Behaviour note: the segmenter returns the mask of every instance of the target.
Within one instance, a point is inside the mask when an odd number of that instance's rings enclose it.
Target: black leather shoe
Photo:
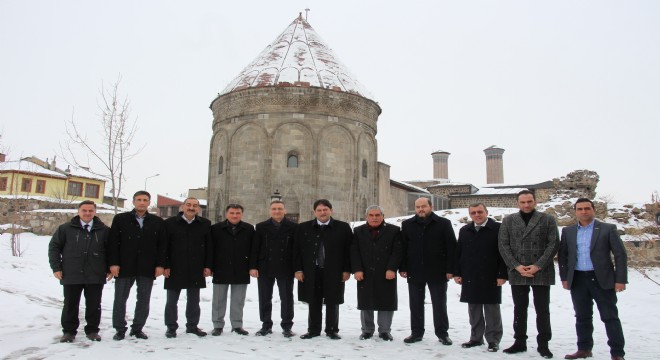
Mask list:
[[[553,354],[549,349],[547,346],[539,346],[537,349],[537,350],[542,357],[548,359],[553,358]]]
[[[120,341],[124,339],[126,331],[118,330],[114,336],[113,335],[113,340]]]
[[[494,343],[490,343],[489,342],[487,351],[490,352],[496,352],[500,349],[499,348],[498,344]]]
[[[373,337],[373,333],[368,333],[364,332],[360,335],[359,339],[362,340],[364,340],[369,339]]]
[[[94,332],[92,333],[86,334],[87,339],[92,340],[90,341],[95,341],[100,342],[101,340],[101,338],[98,333]]]
[[[470,348],[483,345],[483,342],[471,340],[469,340],[469,341],[462,344],[461,345],[462,348]]]
[[[249,332],[245,330],[241,327],[236,327],[238,328],[232,328],[231,332],[238,333],[236,334],[243,335],[248,335],[249,333]]]
[[[443,336],[445,337],[439,337],[439,342],[440,342],[444,345],[449,346],[453,344],[453,341],[447,336]]]
[[[268,328],[263,328],[259,330],[254,334],[257,336],[266,336],[270,334],[272,334],[272,329]]]
[[[301,339],[311,339],[320,336],[320,333],[312,333],[308,332],[300,336]]]
[[[403,339],[404,343],[413,343],[420,342],[423,338],[423,336],[411,335]]]
[[[341,336],[336,332],[329,332],[331,333],[327,333],[326,336],[333,340],[337,340],[341,339]]]
[[[148,339],[148,336],[141,330],[131,330],[129,334],[131,336],[133,336],[139,339],[143,339],[144,340]]]
[[[204,337],[208,334],[201,329],[197,327],[193,328],[186,329],[186,333],[197,335],[199,337]]]
[[[287,338],[289,338],[295,336],[295,335],[290,329],[286,329],[282,331],[282,335]]]
[[[176,329],[172,328],[168,328],[168,329],[165,334],[166,338],[176,338],[177,336]]]
[[[218,336],[222,335],[223,331],[223,328],[214,328],[211,333],[212,336]]]
[[[569,354],[565,355],[564,359],[577,359],[588,358],[593,356],[592,352],[587,350],[578,350],[578,351],[572,354]]]
[[[379,338],[383,339],[385,341],[393,341],[393,338],[391,334],[390,333],[382,332],[384,333],[379,333]]]
[[[528,351],[525,343],[518,342],[514,342],[512,346],[508,348],[503,350],[504,353],[511,354],[519,353]]]
[[[74,341],[75,337],[75,335],[71,333],[64,333],[60,339],[60,343],[70,343]]]

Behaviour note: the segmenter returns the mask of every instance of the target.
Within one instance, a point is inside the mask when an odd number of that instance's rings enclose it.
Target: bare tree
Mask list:
[[[120,74],[115,83],[108,88],[102,83],[100,90],[100,101],[98,106],[100,111],[101,140],[89,139],[79,126],[74,120],[73,115],[70,120],[65,122],[68,141],[61,146],[63,155],[67,160],[71,159],[76,166],[85,168],[109,182],[115,214],[118,212],[117,204],[124,180],[124,167],[125,163],[139,153],[143,147],[133,151],[131,150],[133,139],[137,129],[135,120],[130,120],[130,102],[126,96],[121,100],[118,93],[121,78]],[[82,162],[80,157],[76,156],[73,147],[78,147],[87,153],[87,162]],[[95,172],[89,164],[90,157],[100,164],[103,170]]]

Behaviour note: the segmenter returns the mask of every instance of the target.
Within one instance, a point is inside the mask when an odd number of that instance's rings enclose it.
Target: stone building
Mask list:
[[[322,197],[331,200],[336,218],[349,221],[359,219],[368,205],[378,202],[378,172],[376,132],[381,109],[368,92],[339,60],[306,20],[299,16],[213,100],[210,107],[213,113],[213,134],[210,147],[208,190],[208,217],[214,221],[222,220],[225,205],[237,202],[245,207],[244,220],[254,223],[268,217],[267,207],[273,193],[279,191],[291,216],[304,221],[312,218],[312,202]]]

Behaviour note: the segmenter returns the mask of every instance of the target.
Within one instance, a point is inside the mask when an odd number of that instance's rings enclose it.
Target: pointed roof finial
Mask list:
[[[306,15],[305,17],[305,21],[308,21],[308,13],[310,10],[311,9],[307,8],[305,10]]]
[[[302,17],[302,12],[299,12],[299,16],[298,20],[303,20]]]

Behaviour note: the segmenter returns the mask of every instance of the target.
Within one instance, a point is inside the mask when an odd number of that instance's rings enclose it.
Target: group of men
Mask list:
[[[131,289],[136,283],[137,299],[129,337],[148,339],[143,329],[149,313],[149,303],[154,279],[163,274],[167,298],[165,309],[166,338],[175,338],[178,325],[178,300],[182,289],[187,291],[186,332],[202,337],[208,334],[198,327],[200,316],[200,289],[206,287],[206,277],[213,276],[212,336],[222,336],[228,300],[231,331],[240,335],[249,335],[243,327],[243,309],[250,276],[257,279],[261,327],[256,336],[272,335],[272,299],[275,282],[279,290],[282,335],[291,338],[294,314],[294,279],[298,281],[298,299],[308,304],[308,327],[301,339],[317,338],[323,330],[329,339],[339,339],[339,305],[343,303],[345,283],[352,273],[357,283],[358,308],[361,312],[361,340],[372,338],[377,330],[379,339],[392,342],[391,322],[398,305],[396,271],[408,282],[411,334],[403,340],[408,344],[422,341],[424,334],[424,302],[427,287],[431,296],[434,331],[442,345],[451,345],[447,312],[447,286],[450,279],[461,285],[461,302],[467,302],[471,332],[470,339],[461,347],[468,348],[484,345],[484,336],[490,352],[498,351],[503,332],[500,310],[502,284],[510,282],[514,307],[514,343],[505,353],[526,352],[527,312],[531,288],[537,317],[537,350],[543,358],[553,358],[548,345],[552,335],[549,310],[550,287],[555,281],[554,257],[559,250],[560,277],[564,288],[570,289],[576,315],[578,351],[565,359],[591,358],[593,345],[592,300],[596,302],[607,331],[612,359],[624,359],[624,341],[616,306],[616,292],[623,291],[627,282],[626,252],[614,226],[596,221],[593,201],[579,198],[574,205],[579,224],[564,228],[560,242],[555,218],[535,210],[536,202],[533,192],[523,190],[518,195],[519,212],[505,217],[501,224],[490,218],[483,202],[468,207],[471,222],[461,228],[457,241],[451,222],[435,214],[430,199],[422,198],[415,200],[415,215],[403,222],[401,227],[385,223],[383,209],[376,205],[366,208],[366,223],[352,230],[348,223],[334,219],[330,201],[321,198],[313,203],[314,219],[298,225],[287,219],[284,203],[277,199],[270,204],[270,218],[254,226],[242,221],[243,206],[230,203],[225,210],[225,220],[214,224],[199,215],[199,200],[186,198],[179,215],[164,220],[149,213],[150,194],[139,190],[133,197],[134,210],[116,216],[110,229],[95,215],[96,205],[89,200],[79,204],[78,215],[58,228],[49,245],[49,261],[54,274],[64,287],[61,342],[73,342],[79,325],[78,310],[81,293],[85,294],[86,337],[93,341],[100,341],[99,330],[102,288],[106,281],[115,277],[115,295],[113,313],[114,340],[124,340],[127,331],[126,304]],[[326,308],[325,329],[322,320],[323,303]]]

